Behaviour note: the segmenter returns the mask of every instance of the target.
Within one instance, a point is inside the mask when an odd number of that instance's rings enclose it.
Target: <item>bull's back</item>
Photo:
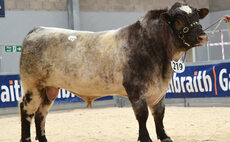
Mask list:
[[[29,75],[31,77],[30,82],[42,82],[44,86],[52,86],[65,89],[82,94],[92,94],[92,90],[94,94],[115,94],[123,90],[122,81],[122,70],[125,60],[125,58],[122,46],[123,42],[118,35],[118,31],[112,31],[96,33],[90,32],[83,32],[52,28],[37,28],[30,32],[26,37],[23,43],[21,58],[20,72],[22,81],[26,82]]]

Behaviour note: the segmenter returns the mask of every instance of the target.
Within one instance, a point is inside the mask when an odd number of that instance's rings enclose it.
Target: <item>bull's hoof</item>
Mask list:
[[[152,140],[148,137],[144,137],[140,138],[139,136],[138,141],[143,142],[152,142]]]
[[[150,139],[146,139],[142,140],[139,140],[139,142],[152,142],[152,140]]]
[[[162,142],[173,142],[170,138],[166,138],[162,140],[160,141]]]
[[[29,138],[25,139],[21,139],[20,142],[31,142],[31,139]]]
[[[42,136],[34,138],[40,142],[47,142],[46,136]]]
[[[152,142],[151,137],[150,139],[149,135],[147,131],[140,131],[139,134],[138,141],[143,142]]]

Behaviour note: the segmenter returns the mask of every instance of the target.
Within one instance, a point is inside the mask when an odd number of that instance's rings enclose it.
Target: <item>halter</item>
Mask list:
[[[186,26],[183,28],[182,29],[179,33],[178,36],[180,38],[184,44],[190,47],[192,46],[187,42],[186,42],[184,38],[184,34],[188,33],[190,29],[191,28],[197,25],[199,26],[200,24],[197,22],[195,22],[193,23],[188,26]],[[169,26],[171,23],[172,22],[168,22]]]
[[[178,37],[182,40],[184,44],[190,47],[191,47],[191,45],[185,41],[184,36],[184,34],[188,33],[190,29],[191,28],[197,25],[199,26],[200,25],[199,22],[195,22],[193,23],[188,26],[186,26],[179,32]],[[168,42],[169,42],[167,31],[167,24],[164,24],[164,35],[166,42],[166,46],[168,47],[169,46]],[[184,63],[186,56],[186,51],[183,58],[183,63]],[[172,22],[168,22],[168,25],[172,24],[170,23]],[[171,58],[173,57],[169,58],[172,60]]]

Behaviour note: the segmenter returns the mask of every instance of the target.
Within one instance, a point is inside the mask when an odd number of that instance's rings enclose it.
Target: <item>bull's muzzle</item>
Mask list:
[[[204,34],[197,36],[197,40],[198,42],[197,46],[201,46],[208,42],[209,38],[208,38],[207,34]]]

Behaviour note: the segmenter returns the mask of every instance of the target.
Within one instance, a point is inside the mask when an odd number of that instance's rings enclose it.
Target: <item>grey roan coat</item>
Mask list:
[[[148,106],[150,108],[155,121],[157,137],[163,142],[173,142],[165,132],[163,124],[163,120],[165,107],[163,100],[166,92],[173,72],[170,63],[173,60],[177,61],[182,56],[184,52],[193,47],[202,45],[207,42],[207,37],[199,23],[199,19],[203,18],[208,14],[209,10],[205,8],[199,9],[194,8],[182,3],[175,3],[170,9],[154,10],[150,11],[140,20],[131,25],[115,30],[100,32],[84,32],[54,28],[39,27],[30,31],[24,39],[20,63],[20,73],[21,81],[24,92],[22,102],[19,104],[21,116],[21,142],[30,142],[30,127],[32,118],[35,117],[36,133],[36,139],[40,142],[46,142],[45,129],[45,119],[49,109],[57,95],[60,87],[68,90],[81,97],[90,103],[95,98],[113,94],[118,95],[127,96],[131,103],[137,120],[139,124],[139,140],[142,142],[151,142],[146,126],[146,121],[148,117]]]

